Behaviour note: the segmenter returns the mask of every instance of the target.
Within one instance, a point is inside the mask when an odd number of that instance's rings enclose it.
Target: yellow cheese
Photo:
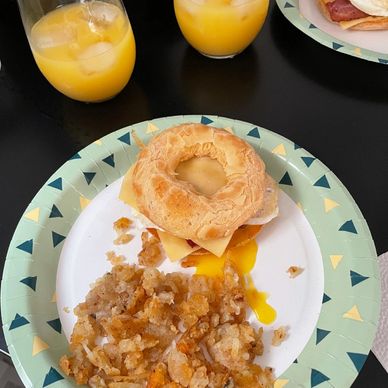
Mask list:
[[[226,184],[227,180],[225,172],[221,164],[217,161],[208,157],[195,157],[188,160],[181,162],[176,169],[177,179],[179,179],[191,183],[198,192],[205,195],[211,195],[218,191],[223,186]]]
[[[133,208],[138,211],[138,207],[137,206],[135,192],[134,194],[132,183],[132,177],[134,165],[128,170],[128,171],[125,175],[122,183],[119,195],[119,199],[129,205]]]
[[[368,16],[368,17],[361,18],[348,21],[340,21],[339,23],[341,27],[341,28],[345,30],[355,26],[361,23],[375,20],[376,18],[372,16]]]
[[[158,235],[160,240],[167,255],[171,261],[176,261],[181,259],[185,257],[201,248],[198,246],[192,247],[188,244],[186,240],[172,235],[166,232],[160,231],[162,230],[157,230]]]
[[[232,235],[229,236],[212,240],[193,240],[196,244],[212,253],[217,256],[219,257],[223,254],[227,247],[232,237]]]

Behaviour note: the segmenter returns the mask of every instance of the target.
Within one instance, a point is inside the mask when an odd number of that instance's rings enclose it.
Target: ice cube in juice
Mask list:
[[[115,5],[98,1],[78,3],[63,6],[45,15],[31,28],[30,43],[34,57],[39,68],[50,83],[58,90],[69,97],[78,100],[88,102],[97,102],[111,98],[120,92],[127,83],[133,71],[135,60],[135,43],[133,33],[126,14]]]

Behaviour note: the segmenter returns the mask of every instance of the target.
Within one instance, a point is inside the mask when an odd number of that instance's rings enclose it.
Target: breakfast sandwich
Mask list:
[[[125,175],[120,192],[120,199],[131,206],[138,214],[142,222],[161,242],[168,257],[172,260],[178,260],[189,255],[212,253],[219,257],[228,249],[255,238],[262,226],[278,215],[278,189],[276,183],[265,171],[265,164],[248,143],[236,136],[224,130],[200,124],[183,124],[164,131],[153,139],[139,154],[136,162]]]
[[[337,23],[344,29],[363,30],[384,30],[388,29],[388,0],[318,0],[318,3],[323,14],[329,21]]]

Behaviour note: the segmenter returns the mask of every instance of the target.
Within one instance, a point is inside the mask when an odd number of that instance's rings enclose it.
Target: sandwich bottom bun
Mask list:
[[[330,14],[326,5],[332,1],[328,0],[317,0],[319,8],[326,19],[333,23],[339,24],[343,29],[366,31],[384,30],[388,30],[388,17],[380,16],[369,16],[361,18],[348,21],[335,22],[331,18]]]

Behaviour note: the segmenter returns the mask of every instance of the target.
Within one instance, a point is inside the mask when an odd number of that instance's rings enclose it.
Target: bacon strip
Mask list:
[[[365,17],[370,16],[357,8],[348,0],[335,0],[326,4],[326,6],[330,14],[331,19],[335,22],[348,21]]]

